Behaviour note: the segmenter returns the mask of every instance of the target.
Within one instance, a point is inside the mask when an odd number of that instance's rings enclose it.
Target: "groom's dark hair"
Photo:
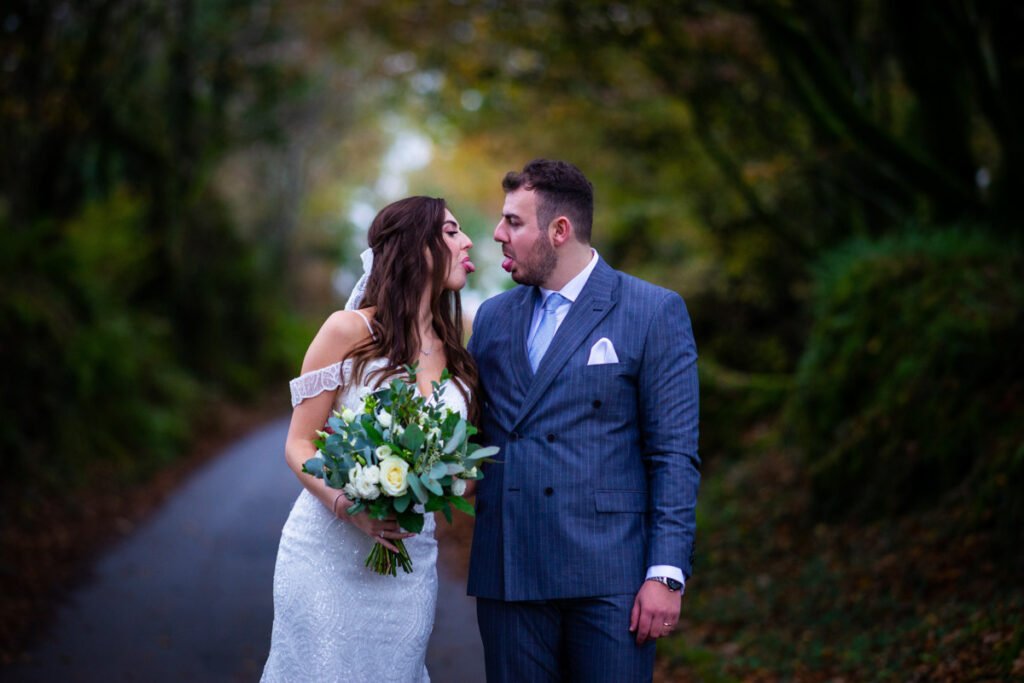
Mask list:
[[[521,172],[509,171],[502,181],[503,190],[507,193],[523,188],[537,192],[537,218],[540,229],[544,230],[556,217],[564,215],[571,220],[577,240],[586,244],[590,244],[593,215],[593,186],[576,166],[568,162],[555,160],[535,159],[527,164]]]

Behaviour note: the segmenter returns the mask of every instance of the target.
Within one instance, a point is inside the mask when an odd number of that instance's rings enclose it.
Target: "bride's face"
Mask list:
[[[467,275],[475,271],[475,267],[469,256],[469,251],[473,245],[471,239],[463,232],[452,213],[446,209],[444,222],[442,228],[445,243],[451,252],[449,261],[450,267],[445,283],[445,288],[451,290],[461,290],[467,282]]]

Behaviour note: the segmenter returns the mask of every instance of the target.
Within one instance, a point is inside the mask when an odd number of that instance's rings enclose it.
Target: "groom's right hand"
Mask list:
[[[671,634],[678,620],[681,609],[681,591],[670,591],[664,584],[647,579],[642,586],[635,599],[631,614],[630,632],[636,632],[636,641],[639,646],[649,639],[656,639]]]

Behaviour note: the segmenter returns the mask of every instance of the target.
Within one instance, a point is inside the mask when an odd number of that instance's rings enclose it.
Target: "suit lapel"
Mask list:
[[[559,327],[532,380],[528,387],[525,399],[519,408],[516,423],[520,423],[547,389],[575,351],[591,332],[608,314],[616,303],[616,273],[604,261],[600,260],[565,319]],[[525,346],[525,332],[520,332],[523,336],[519,348],[519,355],[525,364],[526,373],[531,373]],[[526,305],[527,309],[532,313],[532,306]]]
[[[526,342],[529,329],[532,319],[533,306],[536,287],[520,287],[520,295],[508,322],[511,326],[510,341],[510,347],[508,351],[508,357],[512,366],[512,373],[518,386],[519,395],[525,394],[533,378],[533,372],[529,362]]]

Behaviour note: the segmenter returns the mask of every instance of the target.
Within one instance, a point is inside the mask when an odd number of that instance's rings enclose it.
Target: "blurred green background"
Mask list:
[[[688,303],[701,356],[703,487],[696,573],[685,603],[684,633],[659,645],[659,675],[668,680],[968,680],[1024,676],[1024,560],[1024,249],[1024,5],[1008,0],[909,2],[775,0],[591,2],[171,0],[39,0],[7,3],[0,15],[0,325],[3,527],[26,530],[40,506],[83,490],[140,485],[183,456],[222,404],[239,405],[282,389],[323,316],[340,306],[357,273],[364,232],[377,208],[405,194],[443,195],[474,239],[479,271],[465,299],[469,308],[507,284],[490,233],[500,213],[502,174],[540,156],[573,160],[596,186],[595,247],[612,265],[680,292]]]

